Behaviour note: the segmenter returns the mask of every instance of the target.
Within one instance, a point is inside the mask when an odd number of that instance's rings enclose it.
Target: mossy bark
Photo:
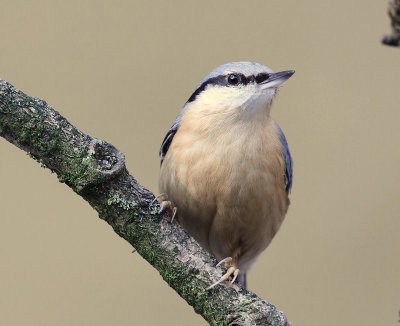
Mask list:
[[[137,183],[134,177],[129,174],[126,168],[124,155],[112,145],[80,132],[44,101],[30,97],[18,90],[5,81],[0,80],[0,136],[27,152],[34,158],[57,175],[60,181],[66,184],[87,201],[99,214],[100,218],[110,224],[116,233],[129,242],[137,251],[144,258],[158,270],[165,281],[200,314],[212,325],[290,325],[285,316],[271,304],[261,299],[249,291],[219,286],[209,291],[205,289],[222,275],[222,268],[214,268],[216,261],[175,223],[170,223],[168,217],[158,215],[158,204],[150,205],[155,195]]]

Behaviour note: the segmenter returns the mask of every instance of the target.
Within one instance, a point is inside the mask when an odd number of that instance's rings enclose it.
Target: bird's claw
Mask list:
[[[151,206],[156,202],[157,202],[161,203],[163,200],[168,198],[168,196],[164,193],[157,195],[151,202],[149,206]]]
[[[160,208],[158,212],[160,214],[163,212],[167,211],[172,217],[171,218],[171,224],[174,220],[177,212],[177,208],[178,207],[174,206],[173,202],[168,200],[168,196],[165,194],[159,194],[159,195],[155,197],[155,198],[151,203],[150,205],[154,204],[154,202],[158,201],[160,205]]]
[[[223,259],[217,263],[216,267],[217,267],[223,264],[224,262],[226,265],[226,267],[230,267],[232,265],[232,261],[233,261],[232,257],[227,257]]]
[[[216,282],[207,288],[208,291],[217,285],[232,278],[229,282],[229,287],[233,284],[237,277],[240,271],[239,269],[234,266],[232,257],[227,257],[219,262],[216,266],[217,267],[224,263],[225,263],[225,265],[228,269],[226,273]]]
[[[177,212],[177,207],[175,207],[173,203],[170,201],[162,201],[160,204],[160,209],[158,213],[160,214],[161,213],[165,211],[166,211],[171,215],[172,215],[170,223],[171,221],[171,224],[174,220]]]

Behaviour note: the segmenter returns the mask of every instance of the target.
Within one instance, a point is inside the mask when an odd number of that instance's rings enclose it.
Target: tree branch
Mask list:
[[[382,42],[383,44],[391,46],[396,46],[396,47],[400,46],[400,0],[391,0],[389,3],[388,10],[388,14],[390,18],[391,22],[392,33],[391,35],[387,35],[383,37]]]
[[[100,218],[110,224],[116,233],[129,242],[139,254],[157,269],[165,281],[200,314],[212,325],[290,325],[285,316],[271,304],[259,298],[252,292],[219,286],[210,291],[205,291],[206,287],[218,279],[222,273],[222,268],[214,268],[216,261],[205,251],[175,223],[170,223],[168,218],[159,218],[157,205],[149,205],[154,197],[152,193],[137,183],[134,177],[129,174],[125,166],[125,157],[113,145],[85,134],[78,130],[44,101],[26,95],[4,80],[0,80],[0,135],[11,143],[27,152],[45,167],[56,173],[60,181],[66,184],[87,201],[99,214]]]

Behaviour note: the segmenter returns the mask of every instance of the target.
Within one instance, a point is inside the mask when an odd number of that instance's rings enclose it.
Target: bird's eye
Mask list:
[[[262,73],[258,74],[255,78],[256,82],[259,84],[267,80],[268,80],[269,76],[267,73]]]
[[[240,76],[236,74],[229,74],[227,78],[228,84],[231,85],[235,86],[239,84],[240,82]]]

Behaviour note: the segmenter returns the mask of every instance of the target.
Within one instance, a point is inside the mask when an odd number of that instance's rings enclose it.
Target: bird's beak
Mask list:
[[[269,74],[269,78],[261,84],[262,88],[265,89],[269,88],[276,87],[282,84],[294,74],[296,72],[293,70],[289,70],[287,71],[283,71]]]

